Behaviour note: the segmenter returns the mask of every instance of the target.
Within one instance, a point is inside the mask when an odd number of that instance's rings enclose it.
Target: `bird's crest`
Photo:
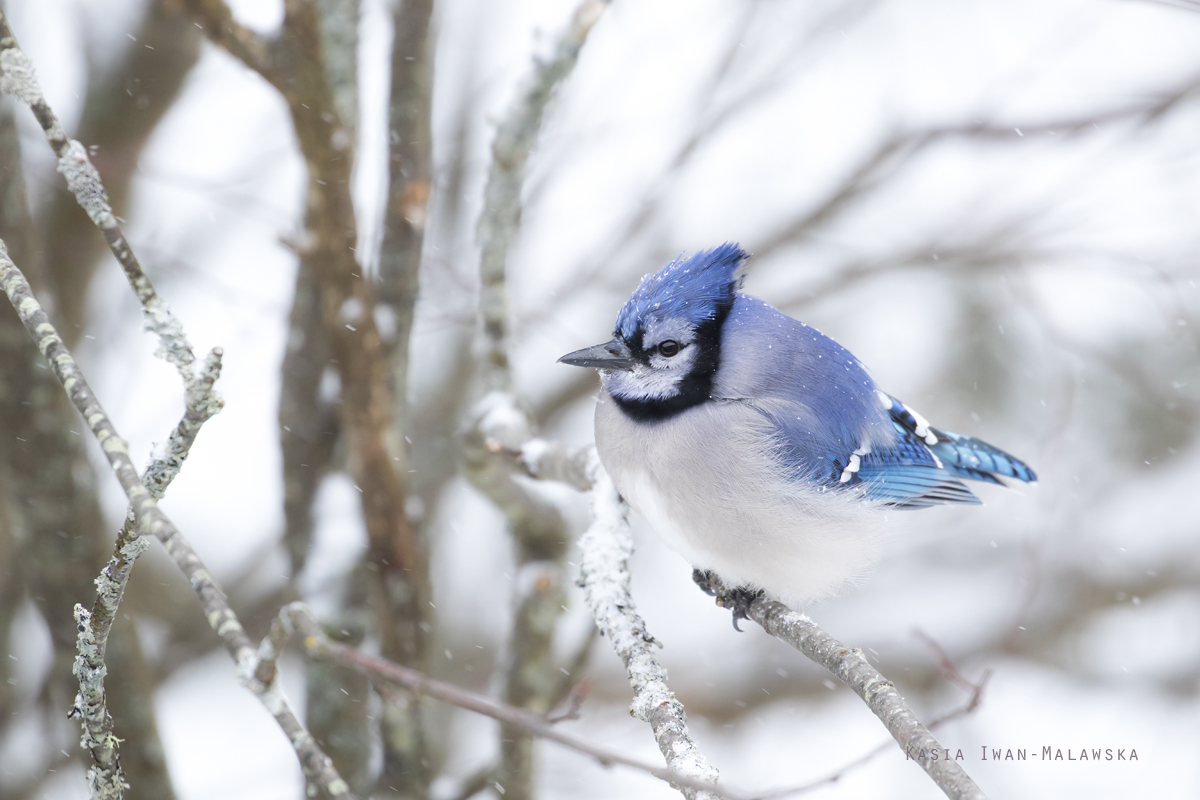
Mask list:
[[[716,318],[730,307],[743,279],[743,264],[751,256],[736,243],[728,242],[715,248],[698,252],[687,258],[681,256],[654,274],[646,275],[620,312],[616,325],[616,333],[627,341],[650,319],[682,318],[694,326]]]

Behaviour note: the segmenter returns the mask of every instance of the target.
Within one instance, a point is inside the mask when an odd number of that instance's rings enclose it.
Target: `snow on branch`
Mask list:
[[[708,786],[681,785],[684,796],[692,800],[707,800],[720,796],[714,786],[718,779],[718,771],[709,764],[690,737],[683,707],[666,684],[666,670],[653,658],[652,645],[662,646],[649,634],[643,619],[637,613],[630,589],[629,561],[633,552],[633,541],[627,518],[628,508],[592,450],[592,462],[589,470],[593,485],[591,496],[594,521],[579,541],[581,555],[579,584],[584,590],[588,606],[601,633],[606,636],[625,666],[634,694],[631,711],[634,716],[650,724],[659,747],[670,768]]]
[[[27,330],[99,443],[112,469],[126,494],[140,534],[158,538],[196,592],[208,621],[237,665],[239,680],[258,697],[275,718],[295,750],[307,779],[317,785],[330,797],[351,797],[348,786],[299,720],[277,683],[264,684],[255,679],[259,656],[220,587],[190,544],[158,506],[153,494],[143,484],[129,455],[128,448],[99,403],[71,354],[33,293],[25,277],[8,256],[6,245],[0,240],[0,284]],[[209,375],[214,378],[216,361],[214,357]]]
[[[716,790],[717,773],[690,739],[682,706],[666,685],[666,672],[651,655],[651,645],[656,643],[635,609],[629,586],[628,561],[634,547],[625,517],[627,511],[592,447],[574,448],[533,436],[531,420],[510,393],[496,391],[479,403],[468,440],[495,482],[489,495],[500,505],[512,504],[512,510],[532,514],[531,491],[511,478],[518,471],[534,478],[564,482],[582,491],[592,490],[595,521],[579,542],[582,557],[579,581],[598,629],[607,637],[624,663],[635,694],[632,709],[634,716],[648,723],[672,773],[688,777],[686,782],[675,782],[690,800],[733,796],[726,790]]]

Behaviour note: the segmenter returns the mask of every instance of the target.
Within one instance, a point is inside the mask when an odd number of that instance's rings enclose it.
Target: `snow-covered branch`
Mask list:
[[[581,556],[579,581],[596,624],[623,662],[635,693],[630,713],[651,725],[656,740],[668,766],[702,784],[681,785],[682,793],[691,800],[708,800],[719,796],[713,786],[719,777],[716,769],[709,764],[690,737],[683,707],[666,684],[666,671],[653,656],[652,646],[659,644],[649,633],[643,620],[637,613],[630,589],[629,561],[633,552],[633,541],[627,518],[628,509],[593,451],[590,472],[593,484],[591,497],[594,521],[579,541]]]

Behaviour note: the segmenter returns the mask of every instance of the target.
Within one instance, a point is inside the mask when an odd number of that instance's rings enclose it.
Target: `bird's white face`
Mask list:
[[[660,400],[675,397],[680,394],[682,382],[690,375],[695,365],[699,350],[695,329],[683,319],[650,320],[634,334],[633,341],[625,341],[631,352],[633,364],[629,369],[601,370],[603,387],[615,397],[628,400]]]

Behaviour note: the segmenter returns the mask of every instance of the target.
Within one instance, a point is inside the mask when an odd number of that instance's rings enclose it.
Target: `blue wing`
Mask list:
[[[991,445],[977,439],[933,428],[917,413],[896,399],[882,394],[890,404],[887,410],[898,435],[896,441],[889,446],[864,452],[860,450],[834,461],[835,471],[833,478],[838,486],[862,486],[868,499],[881,501],[898,508],[921,508],[939,504],[978,504],[980,500],[957,478],[963,478],[1004,485],[1000,475],[1027,482],[1036,482],[1036,474],[1023,462]]]

